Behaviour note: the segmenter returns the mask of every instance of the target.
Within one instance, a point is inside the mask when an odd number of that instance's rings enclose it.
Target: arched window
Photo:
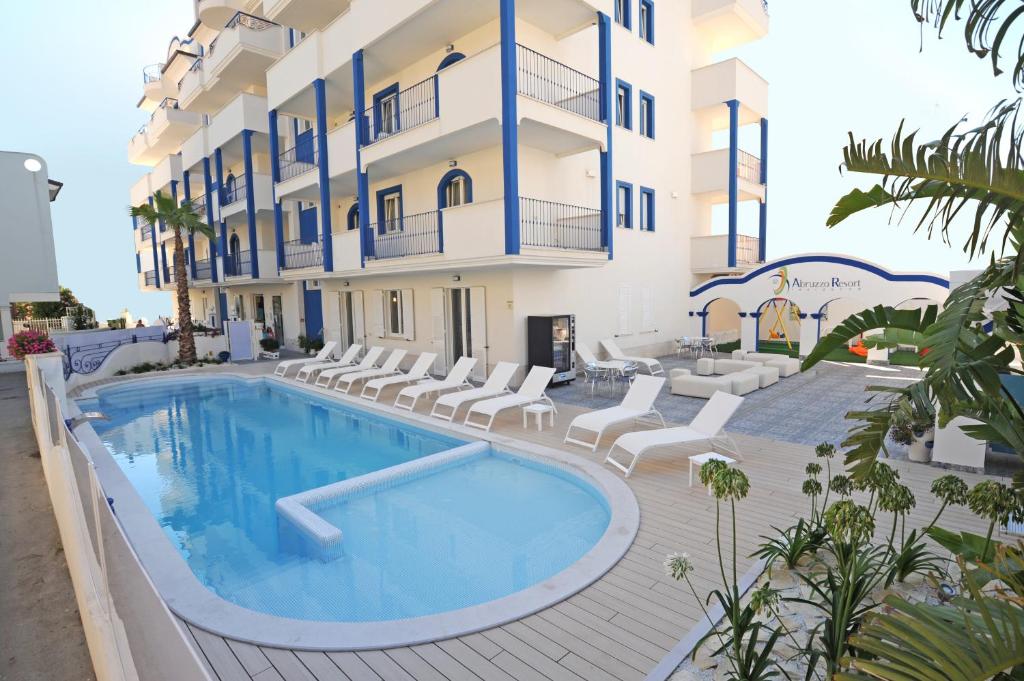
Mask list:
[[[454,52],[445,56],[445,58],[441,61],[436,70],[440,71],[449,66],[465,58],[465,55],[459,52]]]
[[[351,231],[359,228],[359,207],[358,203],[354,203],[348,211],[346,220],[347,224],[347,230]]]
[[[454,169],[445,174],[438,185],[438,209],[464,205],[472,202],[472,179],[464,170]]]

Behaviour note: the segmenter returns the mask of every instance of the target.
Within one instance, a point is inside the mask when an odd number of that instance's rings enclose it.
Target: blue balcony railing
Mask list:
[[[438,212],[436,210],[371,224],[369,227],[374,239],[373,258],[378,260],[420,255],[434,254],[440,252],[440,245],[438,225]]]
[[[147,66],[143,68],[143,80],[145,85],[153,82],[157,82],[161,80],[163,75],[163,69],[165,65],[164,63],[155,63]]]
[[[193,73],[201,71],[203,68],[203,58],[201,57],[196,59],[189,68],[185,75],[178,81],[177,85],[180,92],[183,82],[189,73]]]
[[[221,206],[227,206],[236,202],[246,200],[248,193],[247,185],[243,179],[236,179],[234,183],[222,189]]]
[[[308,242],[300,240],[291,240],[283,243],[284,261],[283,269],[294,269],[319,268],[323,266],[323,253],[322,242],[318,241]]]
[[[317,167],[318,161],[318,146],[317,137],[310,136],[279,155],[279,167],[280,177],[282,181],[296,177]]]
[[[144,280],[146,286],[157,286],[157,272],[154,270],[149,270],[144,273]]]
[[[224,257],[224,273],[226,277],[251,276],[252,272],[251,250],[245,250],[230,253]]]
[[[280,25],[276,23],[244,12],[239,11],[226,23],[225,30],[229,30],[241,26],[256,31],[263,31]]]
[[[525,197],[520,197],[521,244],[525,246],[591,251],[605,251],[601,238],[601,209],[572,205]]]
[[[434,75],[391,96],[378,100],[364,112],[367,126],[367,133],[364,146],[369,145],[397,134],[424,124],[437,118],[439,114],[438,101],[438,76]]]
[[[212,280],[212,259],[204,259],[195,261],[195,269],[196,273],[195,280],[200,281],[205,281]]]
[[[191,198],[190,201],[191,206],[194,213],[204,220],[207,218],[206,213],[207,195],[204,194],[200,196]]]
[[[517,73],[518,93],[596,121],[601,121],[600,92],[600,84],[598,80],[522,45],[517,43]]]

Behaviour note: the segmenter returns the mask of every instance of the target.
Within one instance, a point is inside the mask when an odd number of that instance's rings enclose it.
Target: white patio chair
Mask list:
[[[337,361],[332,361],[320,362],[306,365],[301,368],[294,380],[307,382],[316,375],[323,371],[328,369],[339,368],[353,365],[358,355],[362,350],[362,345],[358,344],[353,344],[347,349]]]
[[[464,420],[464,425],[480,428],[489,431],[497,414],[506,409],[517,407],[523,407],[540,402],[547,403],[557,412],[552,401],[545,393],[555,370],[548,367],[534,366],[515,393],[478,401],[471,406]],[[471,420],[474,414],[479,414],[486,418],[486,423],[476,422]]]
[[[436,353],[421,353],[409,371],[397,375],[372,379],[367,382],[360,393],[360,397],[376,402],[384,388],[393,385],[398,385],[421,380],[429,377],[428,372],[437,357]]]
[[[666,423],[659,411],[654,408],[654,403],[666,381],[665,377],[637,376],[619,406],[611,407],[582,414],[576,417],[571,423],[563,441],[583,446],[595,451],[605,430],[612,426],[629,421],[635,421],[645,418],[656,418],[664,429]],[[573,436],[574,429],[595,434],[593,442],[589,442]]]
[[[346,373],[340,376],[335,386],[336,391],[345,393],[349,393],[353,385],[358,381],[375,378],[390,376],[399,372],[399,365],[407,353],[406,349],[394,349],[385,361],[380,368],[372,368],[364,370]]]
[[[291,367],[300,367],[311,363],[327,361],[332,354],[337,344],[335,341],[328,341],[323,347],[314,357],[310,357],[287,360],[278,363],[274,370],[274,374],[280,376],[285,376]]]
[[[620,436],[611,447],[604,461],[624,472],[628,478],[642,455],[652,448],[700,442],[708,442],[713,446],[717,445],[737,458],[741,458],[734,441],[722,430],[743,401],[742,397],[722,392],[716,392],[688,426],[677,427],[627,433]],[[618,448],[633,456],[627,467],[613,458],[613,452]]]
[[[460,406],[467,402],[499,396],[509,392],[508,384],[518,368],[518,363],[510,362],[499,362],[494,368],[484,385],[480,387],[443,395],[436,400],[431,411],[431,416],[452,422]],[[450,410],[446,414],[444,410]]]
[[[444,379],[433,379],[423,381],[415,385],[404,388],[397,395],[393,406],[413,412],[420,396],[473,387],[468,378],[470,373],[477,362],[476,358],[466,357],[461,357],[452,368]]]
[[[658,359],[629,356],[622,352],[613,339],[603,339],[601,344],[613,360],[636,363],[645,367],[651,375],[663,374],[664,370]]]
[[[315,382],[316,386],[328,388],[333,380],[347,373],[368,370],[374,368],[378,360],[385,350],[380,346],[375,346],[370,348],[358,364],[321,371]]]

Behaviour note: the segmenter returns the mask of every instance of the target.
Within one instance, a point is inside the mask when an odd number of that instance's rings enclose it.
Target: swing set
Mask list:
[[[790,312],[791,316],[797,309],[792,302],[785,298],[773,298],[766,304],[765,311],[767,313],[769,305],[774,314],[774,318],[768,332],[769,341],[784,340],[788,350],[793,351],[793,346],[782,312],[788,303],[791,308]]]

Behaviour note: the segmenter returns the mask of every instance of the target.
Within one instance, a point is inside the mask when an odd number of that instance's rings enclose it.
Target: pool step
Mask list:
[[[279,530],[283,533],[290,531],[298,535],[301,550],[307,551],[324,562],[338,558],[342,553],[343,532],[317,512],[338,504],[356,495],[379,491],[489,454],[491,445],[486,442],[474,442],[364,475],[326,485],[278,499],[275,504],[279,519]],[[288,543],[282,535],[282,546]]]

